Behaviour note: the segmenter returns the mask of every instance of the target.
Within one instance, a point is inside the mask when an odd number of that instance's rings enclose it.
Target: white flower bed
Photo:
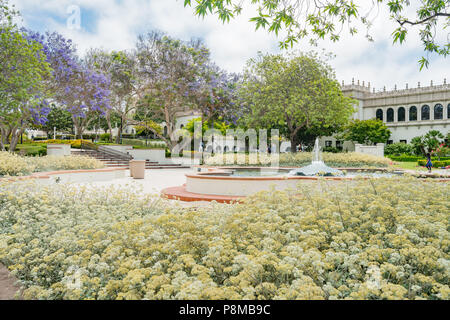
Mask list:
[[[409,178],[349,182],[333,186],[322,185],[323,192],[300,190],[294,193],[266,192],[250,197],[243,205],[220,205],[199,209],[177,207],[173,202],[165,202],[127,187],[120,189],[95,189],[58,185],[42,188],[32,184],[0,184],[0,259],[26,287],[24,296],[28,299],[450,299],[449,231],[450,189],[447,183],[423,182]]]
[[[390,159],[361,153],[323,153],[323,159],[326,164],[334,167],[349,168],[372,167],[388,167],[392,162]],[[210,157],[205,161],[207,165],[231,165],[235,164],[246,165],[255,165],[266,166],[270,165],[272,160],[271,157],[263,154],[254,155],[250,156],[245,154],[237,154],[227,153]],[[280,166],[302,166],[310,164],[313,157],[312,153],[301,152],[296,154],[288,153],[280,154],[279,162]],[[257,162],[252,162],[254,158]]]
[[[0,152],[0,176],[21,176],[30,174],[36,172],[59,170],[93,169],[103,168],[104,164],[100,161],[94,158],[79,156],[56,156],[34,157],[23,157],[7,152]]]

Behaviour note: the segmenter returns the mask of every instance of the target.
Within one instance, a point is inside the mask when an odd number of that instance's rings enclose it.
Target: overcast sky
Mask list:
[[[258,51],[275,53],[279,51],[277,38],[263,30],[255,31],[255,26],[247,20],[256,13],[249,9],[228,24],[221,24],[214,15],[203,19],[195,17],[191,8],[183,8],[184,0],[9,0],[21,11],[24,25],[38,31],[57,31],[75,42],[81,54],[91,47],[119,50],[133,48],[138,34],[153,30],[160,30],[180,39],[202,38],[211,51],[213,60],[220,66],[229,71],[240,72],[248,59],[254,57]],[[371,83],[372,87],[392,89],[396,83],[400,89],[407,83],[414,88],[419,80],[422,86],[429,85],[431,80],[440,85],[445,77],[450,83],[450,58],[432,57],[430,69],[420,71],[417,62],[423,53],[417,32],[413,32],[405,45],[392,45],[391,35],[395,25],[389,19],[388,13],[381,9],[374,23],[371,34],[376,42],[369,42],[364,36],[366,31],[362,28],[357,36],[344,35],[340,42],[322,41],[316,49],[320,51],[324,49],[335,54],[336,58],[329,63],[335,68],[338,80],[350,83],[352,78]],[[67,28],[67,20],[71,16],[68,11],[73,4],[81,9],[81,29],[77,30]],[[307,52],[311,48],[305,40],[294,47]],[[445,38],[449,35],[440,34]]]

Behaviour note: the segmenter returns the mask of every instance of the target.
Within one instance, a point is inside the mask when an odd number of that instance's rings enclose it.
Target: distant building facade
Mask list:
[[[410,143],[413,138],[425,134],[431,130],[437,130],[445,135],[449,132],[450,124],[450,86],[444,78],[443,84],[436,85],[431,82],[430,86],[422,87],[420,83],[414,88],[409,88],[407,84],[405,89],[399,89],[395,86],[394,90],[386,91],[385,87],[382,91],[377,92],[370,87],[370,83],[366,84],[352,81],[352,84],[348,85],[342,84],[342,89],[344,94],[357,100],[358,102],[355,106],[356,111],[352,118],[361,120],[378,119],[384,121],[392,133],[390,138],[388,144],[401,142],[406,143]],[[320,140],[323,147],[334,147],[350,151],[354,151],[354,144],[350,142],[339,141],[332,137],[325,137]]]

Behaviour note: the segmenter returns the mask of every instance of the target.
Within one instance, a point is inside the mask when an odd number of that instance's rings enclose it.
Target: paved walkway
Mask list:
[[[16,292],[18,292],[19,288],[15,283],[16,283],[16,279],[13,278],[10,274],[6,267],[0,264],[0,300],[14,300]]]
[[[126,171],[126,178],[118,179],[107,181],[98,182],[82,184],[80,185],[104,186],[108,186],[112,185],[117,186],[125,186],[129,185],[134,186],[143,186],[144,193],[151,194],[159,194],[163,189],[171,187],[180,186],[186,183],[186,179],[185,175],[194,172],[194,169],[171,169],[157,170],[151,169],[146,171],[145,179],[140,180],[136,180],[130,177],[129,172],[130,171]]]

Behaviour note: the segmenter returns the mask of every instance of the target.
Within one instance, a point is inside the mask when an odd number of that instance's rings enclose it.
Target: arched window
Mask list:
[[[387,111],[387,122],[394,122],[394,110],[391,108],[390,107]]]
[[[167,136],[168,132],[167,126],[165,126],[164,129],[164,136]]]
[[[434,119],[437,120],[442,120],[443,118],[443,106],[440,104],[436,104],[434,108]]]
[[[410,106],[409,113],[409,121],[417,121],[418,117],[417,116],[417,107],[413,106],[411,108]]]
[[[448,104],[447,109],[447,118],[450,119],[450,104]]]
[[[400,122],[404,122],[405,120],[405,108],[401,107],[398,110],[398,121]]]
[[[430,120],[430,107],[428,105],[424,105],[421,110],[422,112],[421,120]]]
[[[377,119],[382,121],[384,120],[383,117],[383,111],[382,109],[378,109],[376,112],[376,117]]]

